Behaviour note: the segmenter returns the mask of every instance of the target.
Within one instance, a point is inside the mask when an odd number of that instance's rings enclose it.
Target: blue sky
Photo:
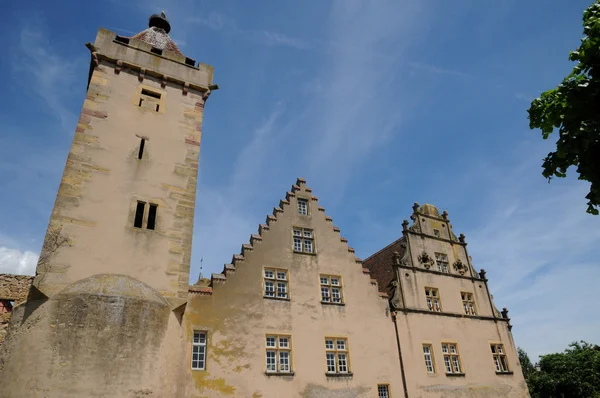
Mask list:
[[[581,17],[590,0],[416,1],[357,0],[284,2],[264,1],[132,1],[102,0],[94,2],[66,1],[55,2],[27,1],[7,9],[0,31],[5,46],[0,61],[2,88],[0,119],[0,272],[33,273],[85,92],[90,55],[83,43],[94,40],[98,26],[129,36],[146,28],[149,14],[164,10],[172,25],[171,35],[186,55],[215,67],[215,80],[222,88],[213,94],[205,109],[191,279],[196,280],[202,257],[205,276],[222,269],[300,175],[304,178],[362,259],[401,236],[401,220],[410,217],[412,202],[431,203],[448,211],[456,233],[465,233],[476,269],[486,268],[497,307],[509,307],[516,342],[534,356],[564,349],[569,342],[581,339],[600,344],[600,310],[597,304],[596,284],[600,279],[600,218],[585,214],[587,185],[573,178],[548,183],[541,175],[541,160],[551,149],[554,141],[542,142],[540,132],[529,131],[526,111],[532,99],[557,84],[571,69],[567,53],[576,47],[582,32]]]

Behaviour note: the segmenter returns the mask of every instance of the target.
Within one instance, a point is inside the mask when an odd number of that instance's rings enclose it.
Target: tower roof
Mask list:
[[[149,28],[131,37],[131,39],[136,39],[144,42],[152,46],[161,50],[181,55],[183,55],[175,43],[170,37],[168,33],[170,32],[171,28],[170,24],[163,11],[159,14],[154,14],[149,17]]]

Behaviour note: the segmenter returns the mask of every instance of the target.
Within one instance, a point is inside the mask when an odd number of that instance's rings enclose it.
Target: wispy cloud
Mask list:
[[[305,40],[299,38],[291,37],[282,33],[264,30],[250,30],[241,28],[234,19],[220,13],[211,12],[205,17],[193,17],[187,18],[185,22],[189,24],[197,25],[214,30],[220,30],[226,33],[235,35],[247,40],[260,44],[268,46],[283,46],[292,47],[298,49],[307,49],[309,46]]]
[[[437,66],[419,62],[408,62],[407,65],[412,69],[420,71],[423,71],[440,75],[448,75],[466,78],[474,77],[470,74],[459,71],[443,68]]]
[[[20,32],[19,39],[19,46],[13,58],[13,69],[16,74],[21,74],[32,82],[30,86],[45,102],[51,114],[55,115],[64,131],[70,133],[74,130],[76,115],[69,106],[65,103],[65,99],[71,96],[74,90],[76,72],[82,65],[79,59],[63,56],[59,48],[55,47],[48,39],[48,34],[43,30],[44,23],[39,17],[25,22]]]

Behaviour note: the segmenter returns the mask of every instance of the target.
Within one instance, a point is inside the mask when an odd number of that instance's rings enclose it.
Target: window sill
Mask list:
[[[465,373],[446,373],[446,376],[449,377],[465,377]]]
[[[508,371],[500,372],[496,371],[496,374],[499,375],[512,375],[515,373],[512,371]]]
[[[345,306],[345,303],[326,302],[322,301],[321,300],[321,304],[326,305],[341,306]]]
[[[329,377],[343,378],[346,377],[353,377],[353,373],[352,372],[348,372],[346,373],[326,373],[326,376]]]
[[[263,296],[264,299],[274,300],[281,301],[290,301],[290,299],[288,296],[287,298],[277,297]]]
[[[292,371],[290,372],[265,372],[265,375],[268,376],[294,376],[295,374],[296,373]]]
[[[312,255],[316,255],[316,252],[308,252],[298,251],[294,250],[293,253],[297,254]]]

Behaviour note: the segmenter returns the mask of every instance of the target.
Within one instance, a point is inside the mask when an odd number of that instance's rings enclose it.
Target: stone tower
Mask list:
[[[6,341],[0,352],[0,384],[3,398],[22,397],[173,397],[186,395],[179,389],[185,345],[182,340],[181,321],[187,298],[202,117],[205,103],[211,91],[219,87],[212,84],[213,69],[182,54],[169,36],[170,24],[163,13],[149,17],[149,28],[130,38],[100,28],[94,42],[86,45],[92,54],[87,92],[50,220],[32,288],[27,303],[14,310]]]

